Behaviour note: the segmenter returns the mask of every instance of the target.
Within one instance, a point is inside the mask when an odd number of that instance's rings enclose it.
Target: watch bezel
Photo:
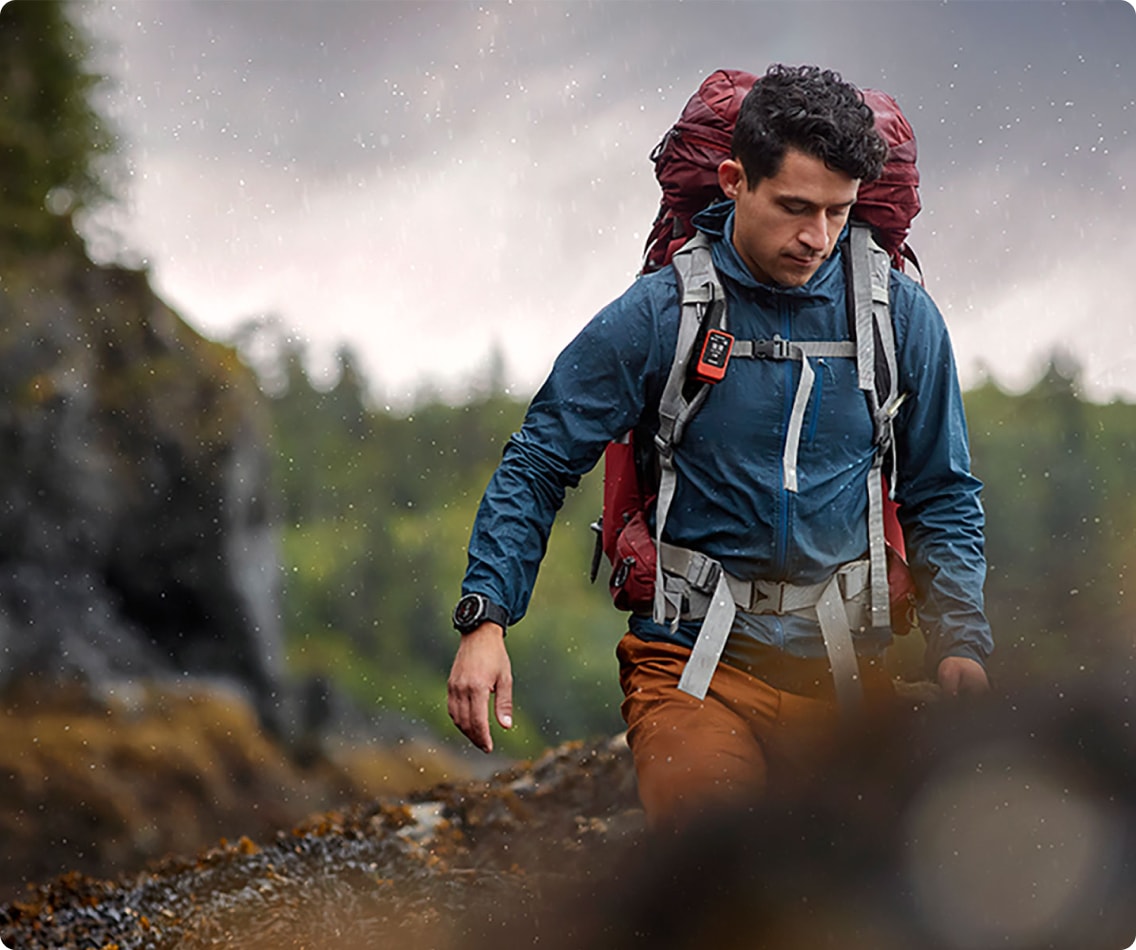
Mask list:
[[[453,626],[460,633],[464,635],[471,632],[486,621],[491,621],[505,627],[507,620],[506,612],[494,604],[485,595],[477,593],[470,593],[461,597],[455,606],[452,617]]]

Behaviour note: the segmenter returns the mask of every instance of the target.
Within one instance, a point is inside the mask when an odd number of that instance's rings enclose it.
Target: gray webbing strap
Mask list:
[[[817,603],[829,583],[828,579],[814,584],[802,585],[759,579],[745,580],[726,573],[727,582],[735,603],[740,610],[751,613],[787,614],[810,608]],[[665,542],[660,547],[667,574],[678,579],[688,588],[708,596],[716,587],[723,568],[717,560],[700,552]],[[870,585],[870,566],[867,558],[842,565],[835,574],[840,580],[842,593],[846,601],[858,600]],[[694,619],[702,615],[689,612],[689,618]]]
[[[882,455],[877,453],[876,458],[868,473],[867,480],[868,504],[868,531],[871,586],[871,626],[875,628],[887,627],[890,622],[890,594],[888,585],[884,519],[882,468]]]
[[[786,341],[776,334],[772,340],[736,340],[731,353],[732,358],[755,358],[778,359],[800,358],[800,353],[816,358],[855,358],[857,354],[856,345],[851,341]],[[799,349],[799,354],[791,353],[790,346]]]
[[[849,241],[849,250],[851,257],[851,276],[859,383],[859,388],[867,393],[874,415],[879,409],[875,391],[875,336],[873,330],[873,309],[871,253],[869,247],[869,230],[865,227],[852,226],[850,230]]]
[[[890,312],[889,285],[890,275],[890,259],[886,252],[873,243],[869,245],[871,254],[870,265],[871,269],[872,305],[873,318],[882,346],[882,350],[888,373],[888,391],[883,401],[882,408],[888,409],[898,395],[899,377],[895,337]]]
[[[678,624],[682,606],[682,589],[667,584],[670,579],[663,574],[663,558],[657,555],[653,613],[653,618],[656,623],[665,624],[667,620],[668,604],[673,618],[673,627]],[[659,493],[657,497],[656,508],[657,527],[656,534],[656,550],[660,547],[663,528],[675,490],[676,480],[673,464],[669,460],[661,466]]]
[[[880,629],[890,624],[890,597],[888,585],[883,503],[882,468],[884,457],[892,449],[891,414],[896,407],[897,367],[894,338],[889,309],[888,283],[890,270],[886,254],[871,241],[867,226],[853,225],[850,234],[851,274],[857,344],[857,357],[860,388],[865,390],[875,426],[876,455],[867,477],[869,558],[871,566],[871,625]],[[875,366],[877,329],[883,346],[889,379],[889,391],[882,406],[877,392]]]
[[[795,396],[786,433],[782,459],[783,486],[787,491],[798,492],[798,473],[797,468],[801,434],[808,403],[815,378],[815,374],[810,362],[797,345],[792,345],[793,354],[800,352],[801,370],[800,380]]]
[[[816,606],[816,611],[832,673],[837,701],[843,711],[852,712],[859,708],[862,697],[862,688],[859,676],[859,670],[847,615],[841,594],[838,576],[833,574]]]
[[[871,253],[871,276],[874,324],[880,339],[888,376],[888,389],[880,407],[881,417],[878,425],[883,426],[878,436],[892,459],[890,493],[894,499],[896,489],[898,470],[893,422],[903,398],[899,394],[899,373],[894,328],[890,313],[889,284],[891,263],[888,254],[873,242],[868,245]]]
[[[792,585],[785,582],[779,583],[758,580],[753,582],[755,591],[759,595],[754,602],[753,612],[792,613],[814,607],[823,595],[831,580],[827,580],[811,585]],[[846,605],[866,599],[869,580],[869,565],[866,559],[842,565],[833,575],[838,579]]]
[[[681,439],[687,422],[706,397],[709,387],[705,385],[694,399],[687,401],[682,393],[687,381],[687,369],[706,308],[720,306],[720,327],[726,326],[725,297],[712,262],[709,239],[700,231],[696,236],[674,255],[673,261],[682,295],[675,354],[659,405],[659,428],[655,439],[660,466],[660,482],[656,505],[656,549],[661,551],[663,532],[676,487],[676,475],[673,464],[673,448]],[[683,588],[664,576],[662,556],[656,558],[656,577],[653,616],[656,623],[666,623],[667,613],[672,613],[676,628],[682,611]]]
[[[698,699],[704,699],[732,628],[736,613],[736,606],[725,571],[720,571],[714,591],[699,633],[679,681],[678,688]]]
[[[663,552],[669,564],[680,565],[697,581],[714,581],[714,588],[697,638],[679,681],[678,688],[698,699],[705,698],[732,628],[737,610],[781,615],[795,613],[814,614],[820,627],[833,677],[837,701],[843,711],[850,712],[858,708],[862,699],[862,689],[845,598],[851,601],[860,596],[864,588],[866,563],[861,561],[846,565],[824,582],[808,585],[742,580],[726,573],[716,561],[698,553],[668,545]]]
[[[796,392],[786,433],[782,459],[783,486],[786,490],[794,492],[798,491],[798,461],[800,441],[804,420],[815,379],[815,374],[809,356],[820,358],[852,355],[853,346],[850,342],[818,343],[806,342],[788,342],[790,358],[799,359],[802,367],[800,380]]]
[[[798,489],[798,463],[800,440],[809,401],[815,380],[815,372],[809,358],[851,358],[859,356],[856,345],[850,341],[788,341],[776,336],[773,341],[735,341],[733,356],[746,358],[792,359],[800,361],[802,366],[801,375],[794,398],[783,447],[782,463],[783,487],[795,493]]]

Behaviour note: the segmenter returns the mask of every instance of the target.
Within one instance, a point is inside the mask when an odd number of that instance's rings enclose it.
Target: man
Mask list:
[[[803,365],[789,360],[735,359],[688,425],[673,458],[676,485],[665,523],[664,541],[712,557],[738,585],[767,582],[817,586],[866,556],[868,474],[876,456],[875,429],[851,359],[820,359],[796,445],[793,486],[784,477],[785,446]],[[667,268],[642,278],[594,318],[558,358],[486,490],[472,533],[468,568],[454,622],[463,635],[449,680],[449,711],[458,728],[480,749],[492,749],[487,703],[494,692],[497,721],[511,726],[512,680],[503,631],[523,614],[564,489],[593,467],[608,442],[644,422],[656,426],[660,396],[674,357],[681,310],[675,271]],[[719,167],[719,185],[732,204],[715,205],[694,220],[710,241],[713,264],[725,291],[731,331],[738,339],[816,341],[848,340],[843,234],[861,182],[878,177],[887,151],[861,94],[836,74],[813,67],[771,67],[740,107],[729,159]],[[810,754],[836,729],[838,714],[818,610],[754,612],[740,606],[704,699],[678,687],[704,618],[685,612],[677,623],[634,613],[618,650],[628,734],[647,818],[654,826],[678,825],[710,806],[749,800],[773,779],[807,774]],[[889,289],[903,402],[896,414],[895,484],[927,645],[927,668],[948,695],[988,689],[983,663],[993,647],[981,600],[985,570],[978,480],[971,476],[963,408],[947,331],[937,308],[918,285],[893,270]],[[869,702],[887,696],[891,687],[881,661],[891,633],[863,624],[853,632],[858,678]]]

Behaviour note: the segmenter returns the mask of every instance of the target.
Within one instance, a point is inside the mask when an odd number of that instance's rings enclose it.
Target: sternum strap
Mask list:
[[[782,483],[785,490],[798,492],[798,462],[800,441],[807,409],[815,379],[815,372],[809,359],[842,358],[857,358],[857,345],[850,341],[787,341],[778,336],[771,341],[736,341],[733,356],[745,358],[787,359],[800,361],[802,367],[784,440],[782,460]]]

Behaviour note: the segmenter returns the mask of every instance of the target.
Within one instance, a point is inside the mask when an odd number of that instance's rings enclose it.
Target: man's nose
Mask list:
[[[801,243],[810,249],[819,253],[825,251],[828,245],[828,221],[826,213],[820,212],[808,217],[804,223],[799,236]]]

